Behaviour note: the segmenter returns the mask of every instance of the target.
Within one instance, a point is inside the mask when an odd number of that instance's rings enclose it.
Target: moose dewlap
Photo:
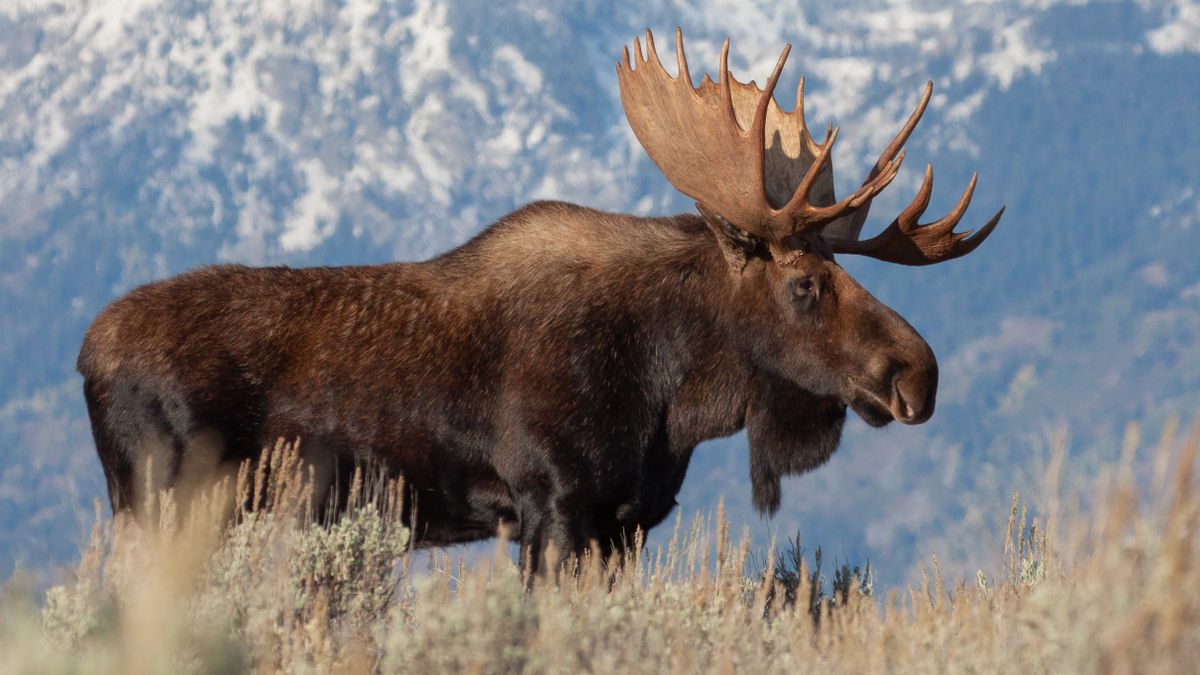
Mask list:
[[[462,246],[426,262],[309,269],[212,266],[138,288],[104,309],[88,331],[77,363],[113,510],[138,512],[147,490],[190,484],[197,476],[219,475],[281,438],[298,438],[322,493],[343,494],[355,466],[368,461],[403,477],[417,543],[444,544],[491,537],[501,528],[521,543],[523,563],[535,568],[548,548],[574,554],[596,544],[606,556],[635,541],[634,531],[654,527],[672,510],[694,448],[704,440],[748,429],[754,502],[765,513],[779,508],[781,476],[817,468],[837,449],[847,407],[872,425],[925,422],[934,412],[938,364],[928,345],[907,322],[861,287],[833,259],[838,252],[909,265],[931,264],[970,253],[995,228],[1000,212],[975,235],[953,231],[970,202],[975,179],[946,218],[919,225],[933,186],[930,168],[913,202],[873,239],[859,238],[872,199],[896,177],[907,140],[930,100],[931,85],[857,191],[839,201],[834,197],[831,155],[835,129],[818,144],[804,122],[802,85],[796,110],[785,113],[772,97],[789,50],[785,49],[764,90],[730,76],[726,40],[717,81],[694,86],[677,30],[677,77],[661,66],[651,34],[617,65],[621,99],[636,136],[672,185],[697,201],[698,213],[653,219],[613,214],[565,203],[537,202],[508,215]]]

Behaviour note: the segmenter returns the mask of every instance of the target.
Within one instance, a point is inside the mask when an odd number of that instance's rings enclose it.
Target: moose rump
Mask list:
[[[341,493],[357,465],[371,463],[402,471],[414,490],[419,486],[423,520],[433,524],[442,510],[455,517],[456,527],[424,532],[426,540],[441,543],[494,535],[496,524],[490,511],[480,522],[486,533],[473,531],[474,501],[483,500],[491,474],[460,461],[488,442],[490,430],[476,423],[490,418],[479,399],[447,395],[455,391],[479,391],[489,379],[491,357],[479,342],[456,349],[455,332],[442,324],[454,320],[448,299],[428,300],[438,289],[413,265],[396,264],[373,267],[292,269],[231,266],[208,267],[139,288],[107,307],[88,330],[78,361],[90,417],[114,512],[139,510],[151,491],[173,486],[184,491],[206,486],[281,439],[300,439],[302,459],[314,468],[318,497]],[[470,499],[455,499],[470,482]]]

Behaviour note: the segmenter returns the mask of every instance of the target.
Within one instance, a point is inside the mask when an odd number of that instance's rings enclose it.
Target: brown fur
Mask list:
[[[187,463],[223,465],[255,455],[279,437],[301,437],[306,457],[337,486],[358,462],[378,462],[404,477],[417,514],[417,541],[440,544],[484,538],[510,526],[534,565],[546,543],[576,553],[597,540],[606,551],[632,539],[632,529],[653,527],[670,513],[696,444],[750,426],[755,503],[766,512],[779,507],[779,476],[812,469],[836,449],[847,404],[872,424],[924,421],[932,412],[937,373],[932,353],[911,327],[858,286],[814,240],[785,265],[775,262],[762,242],[691,215],[652,219],[610,214],[562,203],[536,203],[509,215],[466,244],[428,262],[335,268],[207,267],[136,289],[101,312],[86,335],[78,363],[114,511],[138,508],[138,470],[151,440],[168,448],[163,485],[176,485]],[[813,292],[797,290],[802,279]]]

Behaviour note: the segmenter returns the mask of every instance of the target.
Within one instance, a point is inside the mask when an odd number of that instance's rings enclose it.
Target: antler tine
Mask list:
[[[946,259],[964,256],[973,251],[988,237],[998,224],[1005,211],[1006,207],[1002,206],[985,225],[972,235],[970,230],[964,233],[964,238],[956,242],[953,255]]]
[[[829,161],[830,152],[840,130],[829,124],[825,140],[821,145],[820,153],[815,157],[809,166],[791,198],[781,211],[786,212],[798,211],[807,205],[808,194],[816,177],[820,171]]]
[[[739,128],[737,121],[732,98],[731,83],[731,78],[728,67],[728,58],[730,46],[730,41],[727,37],[723,43],[720,59],[719,78],[718,86],[720,87],[722,111],[728,122],[732,124],[735,128]]]
[[[646,34],[647,60],[652,62],[661,69],[662,65],[658,55],[651,30],[647,29]]]
[[[694,87],[692,82],[683,44],[682,33],[681,28],[677,26],[675,32],[677,63],[679,80],[686,85],[689,89],[694,91]]]
[[[972,177],[955,206],[947,214],[937,221],[924,225],[919,224],[916,217],[911,218],[910,222],[901,224],[902,231],[909,232],[918,227],[935,228],[939,231],[948,231],[953,229],[961,219],[968,207],[977,183],[977,173],[973,173]],[[932,173],[931,165],[928,174],[932,183]],[[968,231],[961,236],[969,236],[972,231]]]
[[[804,91],[806,80],[803,74],[799,79],[797,87],[795,108],[793,113],[798,117],[801,127],[802,143],[811,143],[811,135],[808,129],[805,115],[804,102]]]
[[[750,136],[754,139],[764,139],[766,134],[766,123],[768,110],[773,99],[773,93],[791,50],[791,44],[787,43],[782,50],[775,67],[758,99],[750,132]],[[760,202],[764,204],[768,204],[765,179],[765,167],[762,161],[758,161],[754,169],[757,177],[758,195]],[[810,174],[815,177],[815,173],[811,167],[805,177],[811,183]],[[807,195],[808,184],[801,183]]]
[[[897,217],[896,221],[901,230],[906,232],[911,230],[916,225],[919,218],[926,210],[931,199],[933,180],[933,168],[931,163],[927,163],[922,183],[916,195],[909,205],[905,207]]]
[[[873,178],[897,153],[905,144],[920,120],[931,98],[933,87],[932,81],[927,81],[920,100],[904,125],[881,154],[868,178]]]
[[[773,93],[791,50],[791,44],[787,43],[784,47],[770,76],[765,87],[760,96],[755,112],[754,122],[752,128],[752,134],[757,138],[762,138],[765,133],[767,111],[770,103],[773,99]]]

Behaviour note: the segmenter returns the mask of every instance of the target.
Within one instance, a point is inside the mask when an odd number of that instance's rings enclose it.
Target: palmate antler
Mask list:
[[[901,149],[925,110],[933,88],[929,82],[913,114],[881,155],[860,188],[841,201],[835,201],[830,153],[838,131],[830,126],[823,143],[816,143],[808,131],[803,114],[803,78],[798,86],[796,110],[785,113],[772,95],[792,46],[786,45],[763,91],[754,82],[742,83],[731,76],[728,69],[729,40],[723,46],[717,83],[705,76],[699,88],[692,85],[680,30],[676,29],[676,48],[679,76],[671,77],[659,60],[651,32],[647,31],[647,55],[635,37],[633,64],[627,47],[617,68],[621,99],[631,126],[647,153],[677,189],[696,200],[704,211],[714,212],[738,227],[765,240],[774,249],[787,250],[787,238],[800,233],[822,233],[835,252],[854,253],[903,264],[925,265],[967,254],[989,235],[1003,212],[1003,208],[978,234],[952,232],[970,200],[975,183],[974,177],[955,209],[942,220],[924,226],[916,222],[927,206],[932,187],[932,168],[927,168],[924,184],[912,203],[879,235],[863,242],[858,237],[872,199],[893,180],[905,155]]]

